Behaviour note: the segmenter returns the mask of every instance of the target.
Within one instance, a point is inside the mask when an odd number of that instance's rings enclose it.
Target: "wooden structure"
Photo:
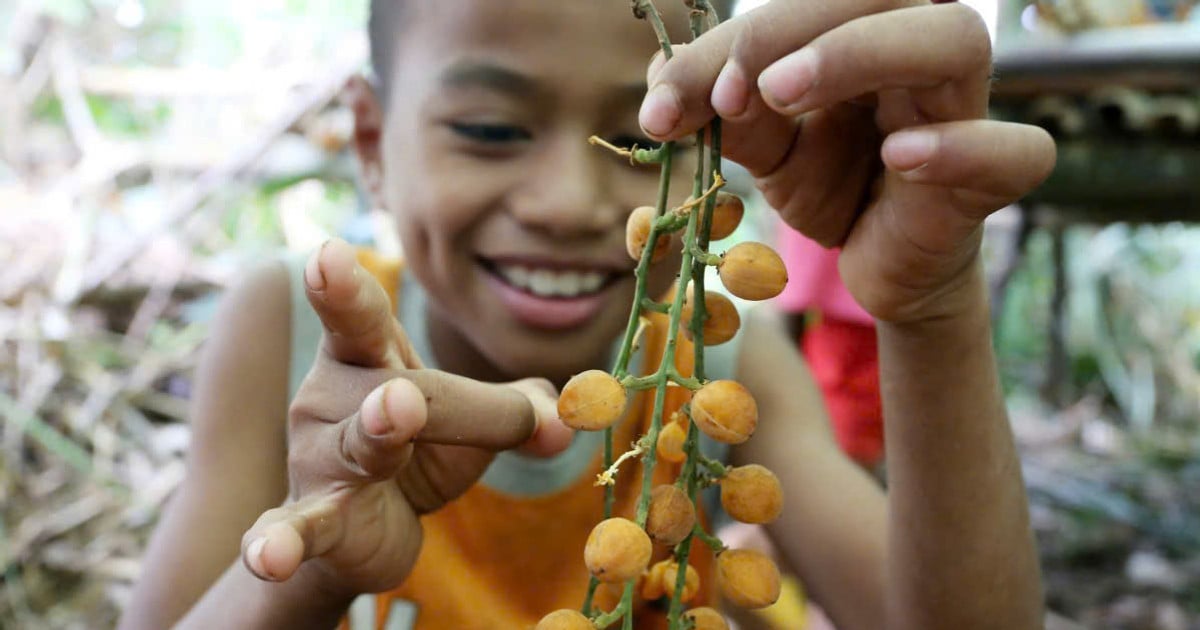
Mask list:
[[[1022,202],[1022,219],[1014,234],[1006,266],[997,274],[992,296],[996,313],[1002,312],[1006,283],[1021,259],[1030,232],[1040,227],[1051,231],[1055,266],[1055,285],[1049,341],[1051,353],[1045,396],[1060,403],[1067,366],[1062,322],[1066,285],[1063,233],[1066,226],[1075,223],[1200,221],[1200,24],[1167,24],[1085,33],[1053,41],[1019,41],[998,50],[993,101],[993,117],[1039,125],[1053,133],[1058,143],[1059,159],[1052,176]]]

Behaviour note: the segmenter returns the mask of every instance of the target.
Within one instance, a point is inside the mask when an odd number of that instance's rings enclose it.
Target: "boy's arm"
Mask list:
[[[149,544],[140,578],[120,624],[122,630],[169,628],[183,617],[238,556],[237,549],[245,531],[263,511],[280,503],[286,494],[286,457],[285,436],[287,367],[289,358],[290,302],[287,270],[276,264],[251,273],[223,299],[197,372],[191,414],[192,437],[186,478],[168,506]]]
[[[1043,621],[1038,560],[1028,515],[1025,489],[997,373],[982,264],[976,260],[967,295],[975,296],[962,310],[942,318],[910,323],[878,323],[880,373],[884,407],[889,486],[888,615],[891,628],[1041,628]]]
[[[785,494],[784,514],[767,528],[789,564],[841,628],[1040,628],[1040,581],[1019,466],[998,385],[981,274],[976,299],[960,314],[918,324],[878,323],[881,381],[886,420],[889,490],[886,499],[871,479],[837,450],[828,430],[819,394],[791,343],[774,324],[749,326],[738,377],[757,396],[762,420],[754,437],[735,451],[735,463],[761,463],[780,475]]]
[[[830,429],[821,393],[796,349],[794,338],[785,334],[782,322],[757,309],[748,316],[737,368],[737,379],[753,393],[759,409],[760,422],[752,439],[732,449],[733,465],[756,463],[767,467],[779,477],[784,491],[784,511],[767,529],[788,567],[795,571],[809,593],[843,630],[885,628],[884,589],[887,518],[885,498],[875,481],[839,451]]]
[[[351,593],[332,592],[321,585],[317,579],[305,579],[312,575],[312,570],[302,570],[285,582],[270,582],[259,579],[249,572],[241,561],[235,561],[183,619],[174,626],[174,630],[206,630],[214,628],[265,629],[287,628],[291,630],[327,630],[336,627],[355,596]]]

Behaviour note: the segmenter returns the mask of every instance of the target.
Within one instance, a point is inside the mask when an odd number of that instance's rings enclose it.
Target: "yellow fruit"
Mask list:
[[[696,515],[693,503],[682,489],[674,485],[659,485],[652,490],[646,524],[646,530],[652,542],[666,546],[674,546],[683,540],[692,530],[696,521]]]
[[[635,260],[639,261],[646,246],[655,217],[656,208],[648,206],[642,206],[635,209],[629,216],[626,226],[626,244],[628,254]],[[654,250],[651,256],[651,262],[657,262],[666,256],[670,243],[670,234],[660,234],[655,244]]]
[[[639,590],[642,598],[648,601],[656,600],[664,596],[666,593],[663,586],[664,582],[663,577],[669,561],[664,560],[654,564],[643,574]]]
[[[586,542],[584,552],[585,563],[590,573],[602,582],[622,582],[636,578],[647,568],[652,552],[652,544],[647,534],[632,521],[622,518],[611,518],[600,522],[594,527]]]
[[[684,613],[685,617],[692,619],[693,625],[693,630],[729,630],[728,624],[723,616],[713,608],[707,607],[700,607],[689,610]]]
[[[593,431],[604,429],[614,424],[624,415],[628,400],[625,388],[615,377],[601,370],[589,370],[573,376],[564,387],[558,401],[558,413],[564,424],[575,429]]]
[[[717,557],[718,584],[723,597],[731,603],[742,608],[762,608],[772,604],[779,598],[781,585],[779,572],[775,564],[769,557],[755,550],[726,550]]]
[[[720,240],[729,237],[736,229],[744,216],[744,205],[741,198],[733,194],[725,192],[718,192],[713,212],[710,233],[710,241]]]
[[[719,293],[711,291],[705,291],[705,309],[708,317],[703,324],[704,345],[709,346],[722,344],[733,338],[740,328],[740,318],[736,306],[726,297]],[[690,286],[681,310],[681,326],[685,326],[684,333],[689,340],[693,340],[690,324],[692,320],[694,304],[692,288]]]
[[[761,465],[752,464],[729,469],[726,475],[719,481],[721,489],[720,498],[725,511],[734,519],[744,523],[761,524],[768,523],[776,519],[782,511],[783,496],[780,482],[774,473]]]
[[[600,583],[594,595],[593,604],[594,610],[601,611],[610,611],[617,607],[623,596],[624,583],[616,582],[618,583]]]
[[[695,568],[689,564],[686,569],[685,582],[680,600],[685,603],[693,599],[699,591],[700,585],[700,577]],[[674,596],[679,567],[678,563],[673,560],[666,560],[667,565],[661,577],[663,590],[668,597]]]
[[[777,253],[768,246],[758,242],[742,242],[726,251],[717,267],[721,279],[725,287],[734,295],[747,300],[764,300],[777,296],[787,284],[787,272],[783,262]]]
[[[561,609],[548,614],[539,621],[534,630],[596,630],[594,624],[585,616],[578,611],[569,609]]]
[[[739,383],[729,380],[711,381],[696,391],[691,402],[691,415],[698,428],[714,440],[730,444],[736,444],[746,441],[753,433],[757,424],[758,413],[756,403],[748,391]]]
[[[660,431],[656,446],[658,457],[665,461],[672,463],[683,463],[686,459],[686,454],[683,449],[686,439],[687,428],[678,422],[669,422]]]

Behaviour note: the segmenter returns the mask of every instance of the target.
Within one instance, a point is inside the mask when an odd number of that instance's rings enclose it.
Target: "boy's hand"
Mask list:
[[[547,382],[529,379],[505,385],[483,383],[424,368],[392,312],[385,292],[356,262],[352,248],[334,240],[311,257],[305,272],[308,298],[325,327],[320,353],[291,406],[287,431],[290,496],[286,504],[263,514],[243,538],[242,557],[247,567],[262,579],[287,580],[299,571],[323,589],[342,594],[385,591],[398,585],[411,571],[423,538],[417,516],[437,509],[466,491],[483,473],[496,451],[521,446],[535,454],[550,454],[566,447],[572,434],[557,418],[554,388]]]
[[[827,246],[842,246],[840,267],[845,284],[864,308],[881,321],[910,322],[956,313],[977,294],[962,289],[974,281],[983,218],[1027,193],[1048,175],[1056,158],[1052,139],[1037,127],[986,120],[991,68],[990,39],[982,19],[970,8],[956,4],[931,5],[922,0],[777,0],[723,24],[691,45],[676,47],[676,56],[665,64],[659,55],[648,70],[650,89],[639,118],[645,131],[658,139],[680,138],[693,132],[717,114],[724,119],[722,153],[749,168],[766,199],[789,224]]]

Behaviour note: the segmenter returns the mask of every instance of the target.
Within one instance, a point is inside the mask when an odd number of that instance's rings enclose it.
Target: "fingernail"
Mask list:
[[[361,418],[365,431],[371,436],[382,436],[387,434],[394,428],[388,418],[386,404],[387,384],[373,390],[364,401],[362,407]]]
[[[680,102],[673,89],[668,84],[658,84],[650,90],[643,102],[639,114],[639,123],[647,133],[658,136],[664,136],[670,133],[678,123],[682,115]]]
[[[315,254],[310,255],[305,267],[304,274],[305,282],[309,288],[315,291],[319,291],[324,289],[326,284],[325,279],[320,269],[319,261],[321,256],[329,241],[326,241]]]
[[[252,541],[247,549],[247,559],[254,572],[259,576],[268,579],[274,580],[274,576],[267,570],[263,561],[263,554],[267,541],[266,537],[259,537]]]
[[[711,103],[715,111],[721,116],[727,118],[734,118],[741,115],[745,110],[748,104],[748,87],[745,74],[736,62],[729,60],[719,74],[714,85],[711,98]]]
[[[784,108],[795,106],[811,89],[816,84],[818,61],[818,55],[814,49],[807,47],[788,55],[773,64],[761,73],[758,80],[758,85],[765,98],[777,107]]]
[[[925,166],[937,152],[939,141],[937,134],[926,131],[902,131],[893,134],[886,138],[882,150],[884,160],[891,169],[901,172],[912,172]]]

